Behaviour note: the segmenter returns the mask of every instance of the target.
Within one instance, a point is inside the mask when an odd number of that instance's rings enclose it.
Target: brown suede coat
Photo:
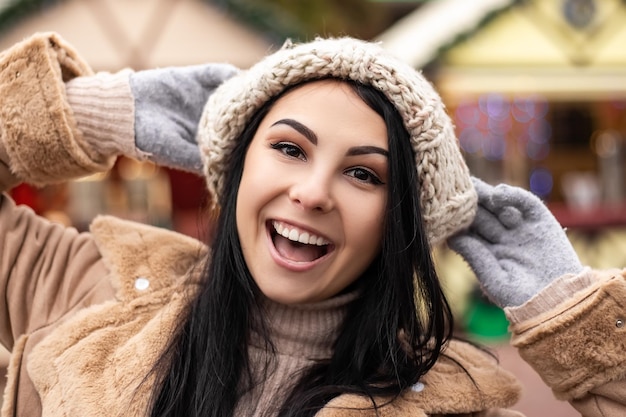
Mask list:
[[[27,208],[17,207],[4,195],[0,200],[0,342],[13,351],[1,416],[142,416],[148,407],[151,379],[144,379],[178,322],[178,315],[197,286],[193,279],[195,267],[205,258],[208,249],[195,240],[173,232],[103,216],[93,222],[90,233],[82,233],[46,222]],[[0,56],[0,192],[20,181],[45,184],[108,169],[113,161],[87,146],[79,133],[64,95],[63,80],[91,72],[70,47],[53,34],[40,34],[22,42]],[[514,340],[525,358],[539,370],[558,396],[579,405],[585,416],[624,416],[625,339],[623,329],[614,324],[625,313],[626,287],[622,274],[608,277],[553,311],[514,326]],[[454,342],[423,380],[423,390],[409,390],[390,404],[378,410],[380,416],[514,416],[519,414],[502,409],[515,403],[520,390],[514,378],[486,354],[466,344]],[[333,400],[317,414],[321,417],[375,416],[368,399],[345,394]],[[140,279],[149,286],[136,285]]]

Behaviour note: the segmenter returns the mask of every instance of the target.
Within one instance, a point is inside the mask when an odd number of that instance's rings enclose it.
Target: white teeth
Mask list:
[[[277,221],[273,221],[272,224],[278,234],[292,241],[301,243],[314,245],[321,246],[331,244],[327,240],[321,237],[311,234],[307,232],[301,231],[294,227],[290,228]]]
[[[306,244],[310,243],[309,242],[309,234],[305,232],[301,234],[300,235],[298,238],[298,242]]]

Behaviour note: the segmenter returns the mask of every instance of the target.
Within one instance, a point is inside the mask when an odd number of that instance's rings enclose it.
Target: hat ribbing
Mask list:
[[[218,203],[222,193],[225,165],[236,141],[253,114],[266,102],[290,86],[312,80],[331,77],[356,81],[373,87],[381,91],[397,109],[402,117],[415,153],[422,212],[431,244],[437,244],[470,223],[475,215],[477,197],[470,179],[469,171],[461,154],[451,121],[439,96],[422,74],[385,51],[377,44],[345,37],[333,39],[321,39],[297,45],[288,42],[278,51],[266,57],[249,69],[226,81],[210,97],[200,122],[198,139],[209,191]]]

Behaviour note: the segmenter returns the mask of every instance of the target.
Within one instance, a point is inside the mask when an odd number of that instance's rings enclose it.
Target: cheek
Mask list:
[[[242,244],[249,243],[246,238],[252,239],[259,231],[259,222],[260,215],[264,208],[276,195],[277,181],[272,175],[271,171],[268,167],[267,161],[264,161],[254,146],[251,146],[244,164],[241,180],[239,186],[236,204],[236,222],[238,231]]]
[[[247,158],[245,162],[238,190],[236,202],[236,221],[238,232],[243,244],[244,238],[242,234],[249,230],[249,224],[253,219],[252,214],[255,209],[255,204],[256,198],[255,191],[260,190],[256,183],[256,179],[254,165],[254,161],[250,160]]]
[[[362,205],[356,206],[349,217],[349,229],[352,230],[352,240],[360,252],[368,255],[373,258],[379,251],[382,244],[383,230],[386,204],[384,198],[377,198],[372,200],[369,204],[363,203]],[[369,208],[366,210],[362,209],[365,207]]]
[[[264,189],[258,186],[267,180],[263,178],[265,171],[256,155],[254,146],[251,146],[245,160],[238,192],[237,201],[237,214],[241,211],[247,211],[257,197],[257,193]]]

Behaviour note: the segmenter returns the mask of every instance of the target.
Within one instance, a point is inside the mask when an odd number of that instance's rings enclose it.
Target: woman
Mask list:
[[[469,345],[450,341],[451,316],[434,272],[429,248],[472,223],[477,198],[439,97],[418,73],[382,52],[376,45],[343,38],[287,47],[218,87],[205,108],[198,136],[209,189],[220,210],[216,236],[209,249],[194,240],[173,233],[108,217],[97,218],[86,235],[49,224],[4,197],[0,209],[3,294],[2,342],[14,351],[2,415],[299,415],[336,416],[369,415],[517,415],[505,410],[518,396],[517,383],[488,356]],[[38,184],[107,169],[117,154],[171,160],[172,147],[148,134],[151,110],[142,99],[149,76],[121,75],[122,84],[111,87],[109,76],[79,77],[90,72],[68,45],[54,35],[41,35],[16,46],[2,56],[2,133],[3,189],[21,179]],[[525,227],[512,200],[518,190],[497,191],[477,183],[482,207],[503,211],[511,229]],[[539,216],[543,226],[555,231],[553,245],[568,255],[553,271],[580,273],[578,262],[553,219]],[[121,91],[132,111],[91,102],[79,93],[92,83],[106,93]],[[471,264],[480,268],[468,246],[481,253],[473,234],[483,222],[480,208],[473,227],[453,240]],[[105,117],[125,123],[104,123],[93,112]],[[584,394],[609,382],[599,379]],[[101,123],[110,129],[89,129],[90,123]],[[541,291],[540,282],[523,294]],[[534,201],[522,192],[520,201]],[[28,114],[19,104],[30,103]]]
[[[312,415],[330,399],[346,390],[368,395],[392,395],[412,385],[431,367],[448,334],[449,310],[441,294],[428,252],[415,192],[414,160],[406,133],[402,133],[402,120],[381,94],[362,85],[329,79],[296,85],[256,111],[237,143],[225,171],[223,207],[236,207],[235,212],[222,211],[208,271],[203,274],[211,283],[194,302],[191,317],[174,347],[193,346],[199,351],[176,358],[176,374],[187,374],[183,387],[191,397],[180,401],[172,415],[190,414],[195,397],[224,398],[223,402],[210,399],[206,412],[227,416],[235,405],[251,415],[277,394],[271,386],[288,387],[284,378],[294,372],[300,380],[286,402],[273,405],[290,415]],[[316,361],[292,356],[286,361],[281,340],[275,340],[271,321],[264,323],[265,297],[280,304],[313,307],[328,300],[344,303],[349,310],[338,335],[332,327],[323,327],[329,346],[337,345]],[[417,318],[412,276],[417,273],[425,314],[421,321]],[[250,333],[259,338],[260,349],[246,350]],[[250,401],[238,401],[237,388],[252,393]],[[233,330],[233,323],[247,323],[240,335]],[[160,394],[159,399],[171,395],[169,385]],[[202,381],[215,368],[215,380]],[[254,366],[266,362],[259,377]],[[235,299],[238,306],[230,307],[224,300]],[[239,369],[221,368],[239,362]],[[405,337],[401,342],[397,335],[401,330]],[[195,322],[208,319],[204,327]],[[276,357],[265,355],[275,349]],[[225,352],[224,346],[238,347]]]

